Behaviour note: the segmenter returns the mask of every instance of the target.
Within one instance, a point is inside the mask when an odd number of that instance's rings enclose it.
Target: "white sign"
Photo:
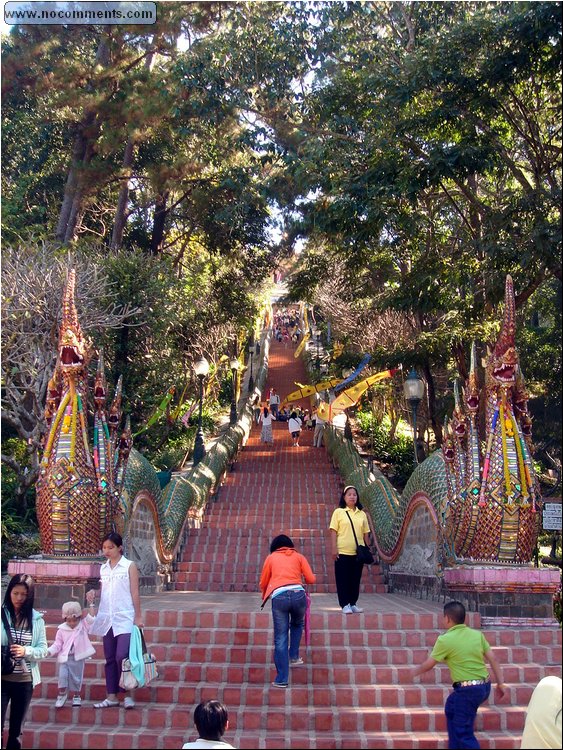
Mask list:
[[[562,507],[561,503],[551,503],[547,502],[544,504],[543,515],[543,530],[562,530]]]

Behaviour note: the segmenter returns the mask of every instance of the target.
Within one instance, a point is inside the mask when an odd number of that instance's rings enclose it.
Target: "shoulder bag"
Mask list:
[[[367,546],[358,544],[358,542],[353,522],[349,512],[346,511],[348,517],[351,524],[354,537],[356,543],[357,553],[356,551],[357,558],[357,562],[368,565],[371,565],[375,563],[374,557],[370,550]]]
[[[11,633],[11,628],[4,608],[3,606],[1,615],[8,642],[8,645],[1,645],[1,675],[8,675],[13,673],[16,665],[16,660],[12,655],[10,649],[14,642]]]
[[[125,690],[132,690],[138,687],[142,687],[147,685],[158,676],[156,660],[153,654],[148,653],[143,631],[135,625],[131,637],[129,656],[123,660],[119,686]]]

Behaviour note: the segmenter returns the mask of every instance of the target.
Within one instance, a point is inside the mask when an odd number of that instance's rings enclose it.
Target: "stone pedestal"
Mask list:
[[[24,559],[15,558],[10,560],[8,564],[8,573],[11,577],[16,574],[23,573],[31,575],[35,582],[35,600],[34,607],[39,610],[59,610],[64,602],[71,601],[78,601],[81,606],[85,606],[85,594],[90,588],[99,589],[100,585],[100,566],[105,561],[105,557],[76,557],[46,556],[40,555]]]
[[[468,566],[460,565],[444,570],[444,581],[447,598],[461,601],[468,610],[480,612],[482,626],[533,627],[548,627],[559,626],[553,615],[553,595],[558,588],[560,581],[560,570],[536,567],[531,566],[475,565]]]

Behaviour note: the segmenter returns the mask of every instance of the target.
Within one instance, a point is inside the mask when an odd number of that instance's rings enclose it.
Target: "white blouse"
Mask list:
[[[129,573],[129,568],[133,562],[122,556],[118,563],[112,569],[109,560],[101,566],[100,572],[101,586],[101,597],[98,612],[90,630],[90,634],[104,636],[112,627],[114,636],[132,632],[134,623],[135,613],[131,592]]]

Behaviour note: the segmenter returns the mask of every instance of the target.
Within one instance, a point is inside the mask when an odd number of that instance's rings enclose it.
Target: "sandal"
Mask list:
[[[102,708],[111,707],[115,707],[119,706],[119,701],[111,701],[107,698],[102,701],[103,702],[96,703],[94,704],[94,708],[98,709]]]

